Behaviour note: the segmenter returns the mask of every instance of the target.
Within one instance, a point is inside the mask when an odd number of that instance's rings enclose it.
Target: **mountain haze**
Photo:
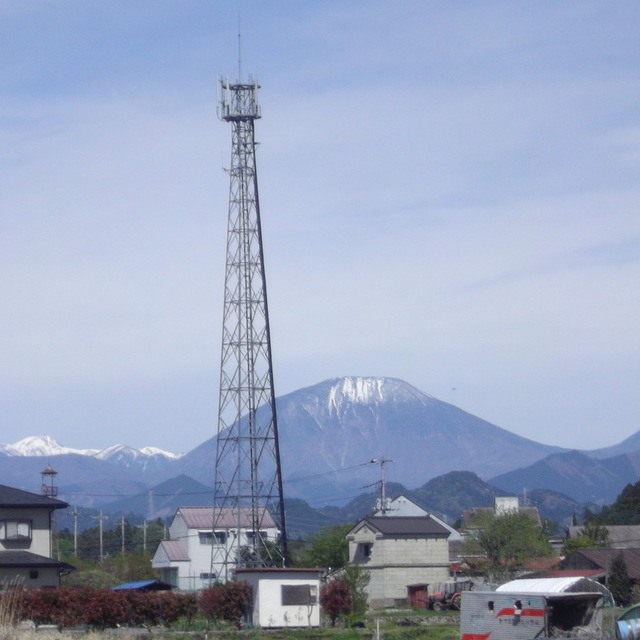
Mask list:
[[[598,452],[618,452],[616,457],[596,459],[587,452],[573,455],[565,450],[523,438],[431,396],[402,381],[393,378],[345,377],[328,380],[277,398],[277,403],[285,499],[301,498],[315,505],[344,505],[380,480],[380,464],[371,461],[385,459],[386,480],[413,489],[449,472],[470,472],[510,493],[521,493],[522,489],[548,489],[565,493],[575,500],[595,502],[611,501],[625,483],[637,479],[640,463],[640,450],[621,453],[618,445]],[[139,451],[121,444],[105,449],[74,450],[62,446],[47,436],[26,439],[12,445],[0,445],[0,471],[16,487],[39,491],[43,457],[56,469],[61,495],[77,506],[97,506],[143,493],[148,489],[184,474],[205,486],[212,487],[216,452],[215,436],[182,456],[148,447]],[[625,441],[628,447],[640,439],[638,433]]]

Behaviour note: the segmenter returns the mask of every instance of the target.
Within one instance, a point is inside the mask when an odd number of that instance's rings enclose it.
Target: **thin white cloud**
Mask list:
[[[614,13],[595,3],[560,5],[373,3],[244,3],[243,67],[261,78],[263,117],[257,125],[260,182],[278,390],[283,392],[341,374],[393,375],[525,436],[570,447],[580,432],[585,448],[611,444],[640,427],[634,396],[638,390],[637,220],[638,83],[637,3],[622,3]],[[60,12],[58,3],[4,3],[0,11],[0,53],[15,62],[1,70],[0,127],[0,293],[2,407],[8,440],[48,431],[69,446],[107,446],[115,440],[184,450],[171,426],[189,420],[193,447],[214,432],[227,196],[228,126],[215,118],[215,76],[236,70],[237,10],[196,1],[181,5],[117,2],[96,5],[68,0]],[[67,440],[85,436],[79,406],[104,430],[101,442]],[[129,441],[134,424],[141,442]]]

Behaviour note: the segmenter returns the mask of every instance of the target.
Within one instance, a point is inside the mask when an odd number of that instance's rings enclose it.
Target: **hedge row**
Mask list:
[[[212,600],[206,589],[201,595],[176,593],[166,591],[144,592],[66,587],[54,589],[24,589],[19,592],[6,592],[0,595],[0,608],[9,606],[16,609],[12,618],[18,620],[29,620],[38,625],[55,625],[61,627],[90,626],[101,629],[123,626],[146,626],[169,625],[179,619],[185,619],[189,623],[199,610],[209,619],[223,619],[238,625],[251,603],[251,590],[245,583],[240,586],[231,583],[223,587],[216,587],[216,606],[212,606]],[[247,595],[239,602],[237,598],[238,588],[244,592],[248,588]]]

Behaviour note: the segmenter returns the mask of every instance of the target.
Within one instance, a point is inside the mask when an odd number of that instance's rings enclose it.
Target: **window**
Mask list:
[[[214,580],[218,577],[216,573],[209,573],[203,572],[201,573],[200,574],[200,579],[203,580]]]
[[[23,521],[13,520],[4,520],[0,522],[0,540],[7,541],[20,541],[31,540],[31,521],[21,520]]]
[[[265,530],[261,530],[258,532],[252,530],[248,530],[247,532],[246,530],[246,536],[249,541],[255,540],[253,539],[257,537],[259,538],[257,539],[267,539],[269,533]]]
[[[314,605],[317,601],[317,590],[315,586],[310,585],[281,585],[281,596],[282,606],[301,605]]]
[[[214,544],[214,534],[215,536],[215,545],[224,545],[226,542],[226,532],[220,531],[213,532],[211,531],[199,531],[198,533],[200,544],[206,545],[210,545]]]
[[[370,558],[371,556],[373,543],[360,543],[359,546],[361,553],[364,558]]]

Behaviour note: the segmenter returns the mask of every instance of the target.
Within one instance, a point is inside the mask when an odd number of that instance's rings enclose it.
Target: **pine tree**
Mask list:
[[[628,605],[631,596],[632,582],[629,576],[625,560],[621,552],[613,560],[610,569],[608,586],[616,602],[620,606],[624,606]]]

